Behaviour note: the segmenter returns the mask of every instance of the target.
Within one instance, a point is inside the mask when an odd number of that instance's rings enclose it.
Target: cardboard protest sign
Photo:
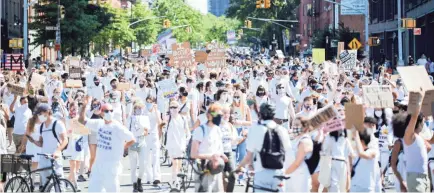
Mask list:
[[[167,80],[159,81],[157,84],[159,88],[159,93],[165,98],[170,98],[174,96],[178,92],[176,83],[173,80],[169,79],[165,79]]]
[[[69,65],[72,66],[79,67],[80,65],[80,58],[76,57],[71,57],[67,58],[69,59]]]
[[[207,61],[208,54],[204,51],[196,51],[195,54],[195,61],[201,63],[203,63]]]
[[[225,52],[226,54],[226,49],[223,44],[213,43],[207,45],[207,50],[211,50],[210,51],[207,56],[207,61],[205,65],[206,65],[208,69],[220,69],[226,67],[226,59]]]
[[[341,62],[340,67],[341,68],[345,70],[351,70],[356,66],[357,56],[357,50],[344,50],[340,53],[339,57]]]
[[[171,65],[171,66],[178,67],[192,67],[194,64],[192,58],[191,50],[189,42],[183,42],[185,43],[177,44],[179,43],[172,44],[172,56],[170,61]]]
[[[126,91],[131,89],[131,85],[132,84],[128,83],[120,82],[122,83],[118,83],[116,91],[117,90],[122,91]]]
[[[21,86],[22,85],[10,84],[10,82],[7,86],[9,91],[14,95],[21,96],[23,96],[25,92],[25,87]]]
[[[340,59],[340,53],[343,52],[341,51],[345,49],[345,43],[343,42],[338,42],[337,53],[337,59]]]
[[[431,105],[434,101],[434,89],[430,89],[430,90],[425,91],[425,95],[423,100],[422,103],[422,108],[421,110],[424,115],[425,116],[429,116],[434,115],[431,108]]]
[[[390,81],[395,82],[401,77],[398,75],[391,75]]]
[[[69,69],[69,78],[72,79],[81,79],[82,76],[82,72],[81,68],[71,67]]]
[[[90,130],[78,121],[78,119],[70,119],[69,122],[69,126],[72,130],[72,133],[78,135],[88,135],[90,134]]]
[[[431,105],[431,112],[434,116],[434,101]]]
[[[82,81],[81,80],[67,79],[65,85],[66,88],[80,88],[84,85],[82,85]]]
[[[378,108],[393,108],[394,106],[392,91],[392,89],[390,85],[374,85],[372,86],[364,86],[362,87],[363,91],[363,100],[365,104],[369,107]]]
[[[364,129],[364,119],[365,115],[364,114],[364,110],[363,105],[359,104],[350,103],[346,103],[345,106],[345,128],[347,129],[351,129],[353,126],[360,131]]]
[[[45,83],[46,79],[46,77],[36,73],[32,73],[31,78],[30,84],[35,88],[37,88],[41,87],[41,85]]]
[[[152,54],[152,50],[150,49],[141,49],[140,52],[140,56],[145,57],[151,56]]]
[[[48,97],[42,96],[40,97],[38,97],[38,101],[42,103],[48,103]]]
[[[320,126],[324,123],[328,121],[337,116],[337,113],[333,105],[331,104],[321,109],[314,115],[307,120],[307,124],[311,126],[312,128],[316,128]]]
[[[409,98],[407,112],[411,113],[411,114],[416,112],[416,110],[420,104],[418,103],[422,103],[422,101],[421,94],[416,92],[410,92],[409,94]]]
[[[326,132],[331,132],[341,130],[345,129],[344,128],[344,124],[342,120],[338,118],[335,117],[335,118],[325,123],[323,127],[323,131]]]
[[[324,62],[325,60],[325,49],[323,48],[313,48],[312,51],[312,58],[314,63],[316,64],[320,64]]]
[[[421,88],[425,91],[432,89],[434,89],[432,82],[429,77],[424,66],[409,66],[405,67],[398,67],[397,70],[399,73],[404,84],[408,91],[420,91],[420,87]]]

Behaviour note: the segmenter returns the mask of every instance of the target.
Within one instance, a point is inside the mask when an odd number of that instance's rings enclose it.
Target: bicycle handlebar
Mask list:
[[[285,180],[290,179],[290,176],[284,175],[275,175],[274,178],[281,180]]]

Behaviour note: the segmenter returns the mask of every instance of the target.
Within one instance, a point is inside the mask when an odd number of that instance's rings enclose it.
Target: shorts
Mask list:
[[[184,157],[185,155],[185,150],[173,148],[171,148],[167,150],[168,152],[169,157],[173,158]]]
[[[95,144],[96,146],[97,142],[97,134],[98,133],[94,132],[90,134],[89,137],[89,144]]]

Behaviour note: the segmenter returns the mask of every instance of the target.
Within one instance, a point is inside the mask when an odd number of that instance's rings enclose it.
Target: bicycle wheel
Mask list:
[[[5,192],[30,192],[30,188],[26,181],[23,177],[19,176],[15,176],[8,181],[5,186]]]
[[[160,151],[160,165],[162,165],[168,161],[168,153],[167,148],[166,150],[164,146],[161,146]]]
[[[45,192],[76,192],[76,188],[75,187],[69,180],[65,179],[58,179],[59,183],[59,185],[54,181],[48,185],[45,191]],[[58,190],[56,191],[56,189],[60,189]]]
[[[186,187],[187,189],[190,188],[191,183],[193,180],[193,170],[191,165],[188,161],[187,166],[187,170],[185,174],[187,175],[186,178]],[[188,175],[189,174],[191,175]]]

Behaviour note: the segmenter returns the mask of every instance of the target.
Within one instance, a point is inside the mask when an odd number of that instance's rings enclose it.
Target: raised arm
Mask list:
[[[414,110],[416,111],[411,114],[411,118],[408,125],[405,131],[404,138],[404,143],[407,145],[411,145],[415,140],[415,129],[418,117],[420,113],[422,104],[422,100],[424,96],[424,95],[423,91],[420,92],[411,92],[410,96],[413,94],[418,96],[418,100],[416,105],[415,107],[416,109]]]

